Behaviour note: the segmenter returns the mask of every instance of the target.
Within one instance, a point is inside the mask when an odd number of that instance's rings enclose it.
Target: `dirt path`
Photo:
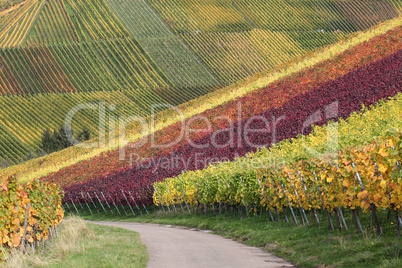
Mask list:
[[[258,248],[246,246],[246,245],[208,233],[210,231],[198,231],[191,229],[186,229],[165,225],[147,224],[116,222],[90,222],[97,224],[119,227],[138,232],[141,236],[141,240],[148,248],[150,258],[148,268],[162,267],[166,268],[205,267],[217,267],[222,268],[226,267],[235,268],[279,267],[293,267],[293,265]]]

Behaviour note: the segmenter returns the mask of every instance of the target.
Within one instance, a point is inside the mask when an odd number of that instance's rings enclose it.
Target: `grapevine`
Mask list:
[[[7,250],[19,247],[24,247],[38,241],[40,242],[48,239],[52,228],[53,229],[61,223],[64,216],[64,211],[61,206],[61,201],[64,193],[55,184],[41,183],[37,180],[28,183],[24,185],[19,183],[15,177],[11,176],[2,179],[1,183],[0,196],[1,200],[0,213],[2,220],[0,224],[0,244]],[[5,256],[1,253],[0,260],[4,259]]]

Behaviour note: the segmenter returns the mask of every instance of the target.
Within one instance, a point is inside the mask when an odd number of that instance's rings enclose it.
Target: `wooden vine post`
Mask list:
[[[25,251],[25,243],[27,230],[28,220],[29,215],[30,203],[28,203],[27,206],[25,214],[24,224],[23,229],[24,227],[23,235],[21,243],[22,250]]]

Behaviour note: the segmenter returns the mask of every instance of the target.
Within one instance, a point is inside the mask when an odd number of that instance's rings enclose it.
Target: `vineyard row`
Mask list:
[[[224,115],[234,121],[241,119],[247,120],[251,116],[259,114],[267,110],[281,107],[292,98],[310,91],[334,79],[339,79],[346,74],[382,58],[401,49],[401,29],[397,28],[381,36],[376,37],[368,43],[364,43],[346,51],[338,56],[323,62],[313,67],[293,74],[278,80],[264,88],[252,92],[238,99],[227,102],[212,109],[207,110],[196,116],[187,119],[185,123],[191,122],[200,117],[207,117],[213,131],[219,131],[228,127],[226,120],[214,120],[217,116]],[[129,157],[123,161],[119,161],[119,151],[115,150],[74,165],[69,168],[61,170],[44,178],[46,180],[56,182],[60,185],[67,186],[79,182],[88,181],[116,171],[129,169],[131,165]],[[180,139],[174,148],[151,148],[150,137],[144,137],[146,142],[141,148],[131,148],[127,145],[124,149],[127,155],[140,155],[145,158],[152,158],[171,154],[173,149],[186,146],[187,139]],[[180,121],[154,133],[155,144],[165,144],[175,140],[180,136],[183,130]],[[211,132],[188,133],[190,140],[196,141],[212,133]],[[194,121],[190,128],[205,129],[205,125],[197,126]],[[241,104],[241,118],[238,117],[239,113],[238,108]],[[360,104],[356,103],[355,109],[360,109]]]
[[[28,247],[36,247],[36,244],[42,243],[48,240],[49,236],[55,235],[55,229],[61,222],[64,216],[64,211],[61,206],[61,201],[63,197],[63,193],[55,184],[40,183],[38,180],[30,182],[25,185],[20,184],[15,177],[2,178],[0,192],[0,197],[2,201],[0,205],[0,215],[2,219],[0,225],[0,244],[4,250],[0,254],[0,261],[4,259],[11,250],[19,247],[24,249]]]
[[[52,180],[47,180],[61,184],[65,183],[61,174],[65,173],[69,176],[75,176],[68,183],[82,182],[66,188],[66,196],[74,196],[78,192],[94,189],[100,189],[108,193],[124,187],[130,187],[133,191],[140,185],[144,185],[176,176],[187,170],[199,170],[207,167],[212,162],[233,161],[235,157],[244,156],[260,147],[268,147],[284,140],[285,147],[290,146],[285,141],[302,134],[306,135],[312,131],[311,126],[304,127],[304,122],[309,122],[311,115],[318,114],[312,124],[317,125],[324,125],[333,120],[340,120],[348,118],[354,112],[359,110],[362,104],[366,106],[372,105],[382,99],[396,95],[399,91],[400,77],[398,72],[401,62],[402,50],[390,56],[329,82],[306,93],[295,97],[286,102],[279,108],[272,108],[251,117],[251,121],[247,118],[232,123],[223,130],[218,131],[206,130],[203,125],[201,129],[209,134],[201,138],[195,139],[186,144],[172,148],[166,153],[133,162],[132,167],[120,169],[109,175],[99,175],[94,179],[83,182],[82,177],[78,172],[82,167],[87,171],[89,165],[103,166],[113,164],[113,158],[109,152],[107,160],[98,162],[93,158],[91,164],[86,161],[75,166],[70,167],[57,174],[51,174]],[[302,150],[304,146],[293,141],[298,147],[300,152],[306,157],[309,153],[308,149]],[[394,122],[383,120],[394,126],[400,125],[400,119]],[[333,141],[331,147],[323,149],[336,150],[337,142]],[[247,133],[244,129],[262,130],[254,133]],[[392,117],[401,115],[396,110],[394,114],[384,116]],[[283,120],[271,122],[272,119],[284,118]],[[322,110],[326,110],[325,114],[317,113]],[[366,132],[373,134],[374,129]],[[398,108],[398,100],[394,103]],[[291,157],[294,153],[287,155]],[[343,130],[346,134],[348,130]],[[110,171],[110,166],[106,166]],[[97,172],[101,171],[97,168]]]
[[[401,133],[389,133],[386,138],[377,140],[370,144],[363,147],[349,148],[339,152],[335,157],[329,157],[322,159],[303,160],[295,164],[283,166],[270,166],[254,169],[246,168],[233,171],[231,168],[223,169],[223,165],[219,166],[211,166],[206,170],[199,172],[190,172],[162,182],[155,183],[154,203],[159,206],[174,206],[178,204],[187,204],[208,206],[213,208],[220,204],[245,207],[247,216],[251,209],[260,206],[267,210],[274,221],[271,213],[275,213],[277,220],[279,212],[289,209],[293,223],[298,224],[294,209],[300,210],[301,219],[303,224],[309,224],[308,214],[315,215],[315,220],[319,221],[316,212],[322,209],[328,213],[334,212],[338,219],[339,229],[348,228],[342,214],[342,209],[351,209],[356,223],[358,218],[355,212],[358,207],[365,212],[371,211],[378,233],[382,232],[380,223],[376,214],[376,209],[389,209],[395,212],[399,234],[402,226],[402,220],[398,214],[402,209],[402,137]],[[356,231],[363,231],[358,222]],[[331,219],[329,228],[333,229]],[[342,224],[339,216],[344,220]]]

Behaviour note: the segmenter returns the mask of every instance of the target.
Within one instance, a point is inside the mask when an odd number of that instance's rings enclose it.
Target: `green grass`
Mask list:
[[[92,224],[83,222],[80,218],[74,217],[68,217],[59,227],[59,237],[48,243],[41,254],[31,252],[25,256],[20,252],[15,252],[10,256],[5,264],[6,267],[78,267],[82,268],[87,267],[146,267],[148,259],[147,247],[140,242],[140,237],[138,233],[120,228]]]
[[[93,238],[80,242],[85,249],[84,251],[69,255],[60,263],[53,266],[55,267],[146,267],[147,261],[147,257],[146,246],[140,242],[140,237],[138,233],[120,228],[105,226],[87,223],[88,228],[92,230],[94,234]]]
[[[350,231],[329,231],[326,216],[319,212],[320,224],[316,223],[306,226],[297,226],[283,221],[283,214],[280,214],[280,222],[267,222],[267,217],[265,213],[240,220],[238,214],[232,219],[229,211],[226,219],[224,215],[213,217],[211,212],[207,216],[184,213],[154,211],[149,214],[135,217],[131,216],[116,216],[100,214],[92,215],[81,215],[86,219],[97,220],[120,221],[164,224],[184,226],[194,228],[211,230],[215,233],[233,239],[251,246],[259,247],[285,259],[300,267],[317,267],[323,265],[334,267],[402,267],[402,256],[400,248],[402,244],[401,239],[397,237],[393,214],[388,221],[384,213],[378,213],[380,220],[384,220],[383,226],[384,234],[380,236],[375,233],[374,227],[370,225],[370,215],[360,213],[359,217],[365,230],[364,234],[357,234],[351,222],[350,212],[346,211],[345,216]],[[335,216],[332,223],[336,224]]]

